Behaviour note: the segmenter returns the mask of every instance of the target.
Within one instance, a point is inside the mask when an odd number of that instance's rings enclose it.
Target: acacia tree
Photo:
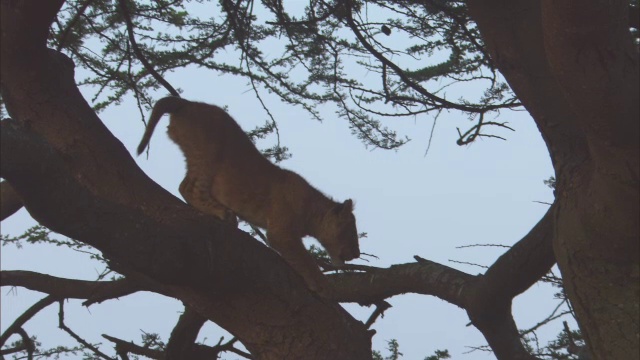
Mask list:
[[[96,283],[57,278],[42,274],[2,270],[2,286],[21,286],[50,294],[2,334],[2,344],[15,333],[30,341],[21,326],[35,311],[64,298],[83,298],[88,305],[145,289],[182,300],[186,307],[163,352],[144,354],[156,358],[206,358],[221,350],[194,344],[199,328],[209,319],[229,331],[258,359],[371,359],[370,331],[344,311],[339,302],[383,305],[384,298],[407,292],[436,296],[464,309],[499,359],[535,359],[523,346],[511,313],[511,300],[541,278],[557,261],[583,334],[593,356],[599,359],[628,359],[638,354],[639,240],[638,214],[639,114],[637,29],[637,8],[626,2],[584,3],[489,0],[483,2],[311,0],[303,11],[294,14],[280,1],[221,0],[218,4],[207,4],[208,18],[188,14],[181,1],[24,1],[2,0],[1,92],[11,119],[2,120],[2,218],[24,205],[34,219],[53,230],[100,250],[112,269],[125,276],[121,279]],[[478,277],[423,259],[386,268],[360,267],[328,276],[336,290],[334,299],[321,299],[308,290],[301,279],[278,257],[247,234],[199,212],[167,193],[140,171],[123,145],[108,132],[94,111],[119,102],[131,92],[141,106],[153,104],[148,91],[161,87],[178,96],[163,74],[191,65],[249,78],[259,98],[263,88],[317,117],[316,104],[334,103],[355,134],[367,145],[391,150],[405,143],[381,123],[383,118],[453,110],[474,121],[470,128],[460,131],[459,145],[483,136],[496,137],[490,127],[506,127],[504,123],[488,120],[488,113],[524,106],[540,129],[555,168],[557,199],[537,225]],[[469,80],[486,84],[486,93],[475,99],[448,100],[436,84],[454,87]],[[380,75],[378,84],[364,84],[350,73],[354,65]],[[100,89],[93,109],[77,90],[80,84],[96,85]],[[275,37],[284,39],[279,57],[270,58],[260,49]],[[111,338],[121,356],[143,350]],[[401,33],[411,42],[396,48],[384,37]],[[76,65],[93,73],[78,84],[73,76]],[[216,56],[223,48],[238,56],[227,63]],[[258,135],[275,129],[275,119],[252,133]],[[284,154],[278,145],[266,152],[277,160]],[[446,54],[444,61],[427,63],[427,55]],[[303,76],[293,78],[288,75],[294,68]],[[413,68],[398,62],[413,59]],[[500,73],[509,84],[500,83]]]

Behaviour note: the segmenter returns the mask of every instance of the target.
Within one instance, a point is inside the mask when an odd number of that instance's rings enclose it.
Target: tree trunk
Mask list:
[[[550,1],[469,1],[469,9],[481,32],[496,65],[535,120],[549,149],[557,179],[557,210],[555,216],[554,250],[564,281],[565,288],[576,313],[580,327],[595,359],[636,359],[639,351],[640,246],[639,211],[639,128],[638,51],[629,34],[627,2],[605,3],[581,3]]]

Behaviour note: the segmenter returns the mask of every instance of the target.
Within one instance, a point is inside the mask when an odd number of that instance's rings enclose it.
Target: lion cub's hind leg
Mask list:
[[[238,223],[236,215],[229,209],[217,201],[211,194],[211,188],[212,180],[207,177],[197,176],[199,177],[189,176],[188,173],[179,186],[179,191],[188,204],[205,213],[215,216],[236,227]]]

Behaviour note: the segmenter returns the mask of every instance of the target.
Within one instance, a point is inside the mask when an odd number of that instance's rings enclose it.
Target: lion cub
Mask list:
[[[266,229],[268,245],[277,251],[304,278],[311,289],[327,296],[330,292],[329,284],[300,240],[308,235],[317,239],[327,251],[334,264],[341,265],[346,261],[358,258],[360,254],[352,200],[347,200],[340,204],[328,198],[297,174],[274,165],[260,153],[237,123],[223,110],[216,106],[198,102],[193,102],[177,97],[165,97],[155,104],[145,132],[137,151],[140,155],[148,145],[154,129],[162,116],[167,113],[171,114],[167,135],[180,147],[185,156],[187,165],[186,175],[179,188],[181,194],[188,203],[202,211],[232,223],[236,221],[235,215],[252,224]]]

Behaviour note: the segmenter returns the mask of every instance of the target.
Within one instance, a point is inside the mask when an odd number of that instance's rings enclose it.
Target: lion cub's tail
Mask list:
[[[157,101],[152,110],[151,115],[148,121],[146,129],[141,141],[137,149],[137,154],[140,155],[147,147],[154,130],[160,119],[163,115],[167,113],[171,114],[174,113],[190,103],[190,101],[174,96],[168,96]]]

